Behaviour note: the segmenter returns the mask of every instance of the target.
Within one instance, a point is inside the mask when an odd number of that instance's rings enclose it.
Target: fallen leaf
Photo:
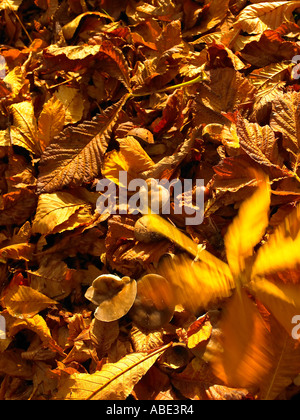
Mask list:
[[[25,318],[31,318],[39,312],[51,305],[55,304],[56,302],[39,292],[27,286],[16,286],[12,287],[8,287],[2,295],[1,300],[2,304],[8,311],[12,315],[21,319]]]
[[[135,385],[144,375],[156,361],[159,356],[170,346],[166,345],[151,353],[133,353],[126,356],[115,364],[109,363],[103,366],[101,370],[91,375],[87,374],[76,374],[69,375],[63,379],[59,385],[58,390],[55,396],[55,400],[77,399],[92,400],[124,400],[130,393]]]

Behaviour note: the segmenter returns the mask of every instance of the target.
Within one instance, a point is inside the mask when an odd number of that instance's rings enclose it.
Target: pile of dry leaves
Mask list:
[[[295,57],[300,56],[300,1],[209,0],[0,0],[0,78],[0,322],[0,399],[135,399],[139,400],[290,399],[300,392],[300,357],[299,334],[300,310],[300,209],[300,96]],[[128,214],[99,214],[95,206],[102,193],[96,190],[99,179],[107,178],[119,184],[119,171],[127,171],[129,179],[205,180],[205,220],[198,226],[187,226],[184,216],[173,213],[156,217]]]

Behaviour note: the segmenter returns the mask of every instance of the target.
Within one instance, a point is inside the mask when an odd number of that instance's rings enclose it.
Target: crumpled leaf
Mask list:
[[[35,194],[31,189],[27,188],[22,188],[4,195],[0,199],[0,225],[21,225],[29,218],[36,206],[37,198]]]
[[[37,270],[27,270],[27,273],[30,277],[30,283],[32,288],[52,299],[58,300],[62,300],[70,294],[75,284],[73,281],[74,272],[68,268],[66,263],[57,258],[47,256],[42,258]]]
[[[246,399],[248,394],[247,390],[237,389],[231,389],[223,385],[217,383],[218,381],[211,371],[208,364],[202,360],[195,357],[182,372],[178,373],[177,372],[172,375],[172,383],[186,398],[197,401],[200,400],[241,400]]]
[[[91,16],[92,17],[99,17],[105,19],[111,19],[109,15],[107,14],[102,13],[98,11],[94,11],[92,12],[86,12],[77,16],[77,17],[67,24],[62,28],[63,33],[66,40],[71,39],[75,33],[78,27],[83,19]]]

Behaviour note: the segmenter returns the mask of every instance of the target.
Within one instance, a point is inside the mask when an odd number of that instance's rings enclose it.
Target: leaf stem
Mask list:
[[[181,83],[176,85],[170,86],[167,87],[156,91],[144,93],[137,94],[133,92],[131,95],[133,97],[139,97],[146,96],[150,95],[154,93],[162,93],[175,90],[181,88],[182,88],[193,85],[193,84],[200,83],[204,81],[208,80],[208,77],[204,71],[201,71],[201,74],[195,78],[189,81]]]
[[[28,38],[31,44],[33,41],[27,30],[21,20],[17,13],[12,9],[10,10],[12,10],[14,14],[21,26]]]

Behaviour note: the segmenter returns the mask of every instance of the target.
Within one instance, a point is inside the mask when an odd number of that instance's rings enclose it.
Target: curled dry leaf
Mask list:
[[[0,0],[1,40],[0,61],[0,339],[0,399],[127,399],[185,399],[288,399],[299,391],[299,323],[300,305],[299,294],[300,272],[299,246],[300,156],[299,108],[300,1],[220,0],[103,0],[99,1],[55,0]],[[132,202],[117,201],[115,214],[98,215],[98,181],[107,177],[115,183],[118,196],[121,170],[127,172],[128,180],[143,179],[151,187],[139,192],[153,198],[158,181],[193,180],[191,195],[194,201],[204,192],[203,223],[192,227],[186,222],[187,212],[177,215],[175,206],[165,215],[161,193],[156,202],[159,215],[149,214],[149,209],[131,215]],[[204,180],[205,189],[196,189],[198,179]]]

